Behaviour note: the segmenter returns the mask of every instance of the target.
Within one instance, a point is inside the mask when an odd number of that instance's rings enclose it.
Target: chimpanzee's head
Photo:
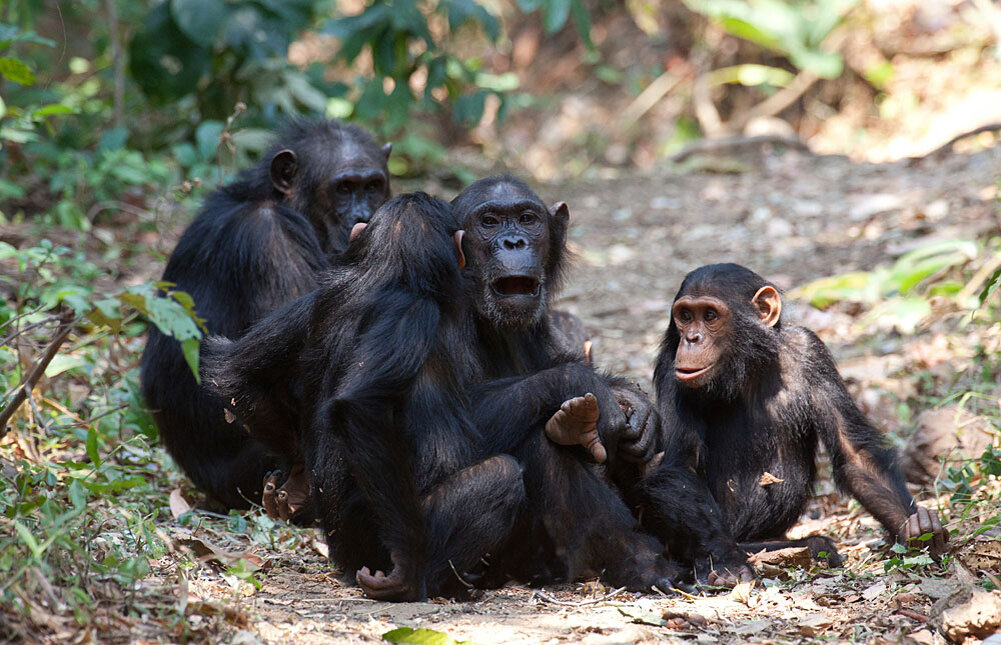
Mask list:
[[[671,321],[662,343],[662,353],[673,359],[674,378],[684,389],[731,401],[742,392],[749,374],[761,374],[767,363],[777,360],[782,302],[777,289],[753,271],[736,264],[714,264],[695,269],[686,276],[673,303]]]
[[[569,212],[565,203],[560,202],[549,209],[534,191],[518,179],[505,175],[482,179],[470,185],[453,200],[452,205],[460,225],[466,232],[463,248],[467,262],[467,273],[475,283],[477,312],[501,329],[525,329],[540,321],[547,307],[549,298],[558,290],[566,254],[565,246]]]
[[[322,247],[327,253],[341,253],[347,248],[350,231],[356,223],[367,222],[375,211],[390,196],[390,178],[387,166],[392,144],[387,143],[380,148],[370,134],[359,127],[326,120],[317,121],[303,119],[290,122],[280,133],[278,141],[266,155],[270,182],[279,199],[308,218],[316,231]]]

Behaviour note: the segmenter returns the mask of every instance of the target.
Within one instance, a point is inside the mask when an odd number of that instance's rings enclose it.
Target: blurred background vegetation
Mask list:
[[[334,117],[361,124],[394,144],[390,170],[414,186],[456,188],[479,174],[509,167],[540,182],[563,182],[616,170],[641,173],[681,160],[696,142],[756,137],[866,162],[901,160],[946,148],[968,153],[995,145],[1001,109],[1001,7],[986,0],[180,0],[5,0],[0,6],[0,347],[0,639],[137,628],[136,613],[154,616],[175,641],[199,636],[191,608],[135,586],[161,557],[173,561],[171,584],[181,584],[210,551],[235,592],[256,580],[260,562],[204,544],[204,529],[222,543],[233,535],[275,549],[306,544],[311,538],[259,515],[218,517],[163,498],[183,481],[156,448],[156,429],[138,394],[136,364],[150,322],[192,346],[202,336],[193,303],[182,294],[158,299],[155,282],[179,232],[207,192],[255,159],[281,120],[298,115]],[[842,305],[865,324],[881,322],[909,334],[938,313],[943,297],[977,336],[977,352],[964,375],[920,402],[927,405],[959,400],[997,425],[1001,352],[996,291],[1001,275],[1001,252],[996,229],[982,239],[953,239],[909,252],[873,271],[844,274],[803,286],[793,295],[821,310]],[[998,527],[999,452],[991,447],[952,467],[938,485],[978,528],[966,540]],[[892,556],[890,566],[913,569],[931,561]],[[172,516],[190,536],[166,535],[161,523]]]

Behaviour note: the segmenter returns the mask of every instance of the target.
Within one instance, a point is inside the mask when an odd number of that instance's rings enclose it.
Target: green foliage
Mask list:
[[[391,643],[419,645],[462,645],[469,642],[455,639],[449,634],[425,628],[420,628],[416,629],[408,627],[402,627],[390,631],[383,634],[382,639]]]
[[[842,55],[824,50],[822,44],[842,19],[846,12],[858,4],[857,0],[685,0],[685,4],[692,10],[707,16],[732,35],[748,40],[765,48],[784,55],[798,68],[827,79],[839,77],[843,68]]]
[[[512,74],[499,77],[481,72],[482,62],[479,58],[462,59],[446,50],[443,44],[466,28],[479,29],[492,43],[499,37],[499,23],[493,15],[474,0],[372,0],[361,14],[329,20],[321,31],[340,39],[339,58],[350,64],[366,49],[371,52],[374,73],[370,79],[360,79],[360,90],[351,96],[348,104],[338,103],[338,116],[355,118],[378,127],[386,134],[395,134],[407,123],[416,108],[432,113],[450,109],[452,118],[459,124],[474,125],[482,117],[487,96],[494,95],[501,100],[500,112],[504,112],[506,92],[517,87],[517,78]],[[436,12],[447,17],[449,34],[437,42],[433,39],[427,17]],[[417,97],[411,88],[412,79],[422,78],[423,91]]]
[[[221,0],[167,0],[154,5],[145,16],[142,29],[134,35],[129,45],[131,75],[148,98],[161,105],[177,102],[186,97],[195,97],[203,119],[223,119],[237,102],[243,101],[264,110],[275,109],[293,114],[301,107],[313,112],[322,111],[325,101],[306,76],[290,67],[285,59],[291,40],[315,19],[317,3],[311,0],[240,0],[229,2]],[[285,95],[287,100],[276,100],[277,95]]]
[[[819,279],[790,292],[790,296],[803,299],[822,309],[838,302],[848,301],[871,305],[872,309],[862,321],[863,325],[879,320],[896,326],[906,333],[910,333],[932,310],[927,298],[933,295],[957,298],[964,293],[963,284],[944,278],[953,270],[963,266],[980,255],[981,249],[976,243],[968,240],[949,240],[930,244],[902,255],[893,265],[880,267],[870,272],[855,272]],[[970,307],[972,302],[958,302],[961,307]],[[925,291],[918,289],[924,285]]]

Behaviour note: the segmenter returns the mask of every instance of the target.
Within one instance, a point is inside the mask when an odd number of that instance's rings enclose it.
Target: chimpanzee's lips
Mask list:
[[[676,377],[679,381],[686,382],[693,380],[710,370],[712,366],[712,364],[702,367],[684,367],[676,366]]]
[[[495,293],[502,296],[519,296],[536,297],[540,295],[541,289],[541,284],[538,279],[527,276],[507,276],[496,280],[491,284],[492,288]]]

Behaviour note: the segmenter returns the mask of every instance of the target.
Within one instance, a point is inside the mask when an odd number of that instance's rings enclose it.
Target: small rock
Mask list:
[[[854,221],[862,221],[874,216],[885,213],[902,209],[905,206],[903,200],[899,196],[892,194],[882,193],[862,196],[855,200],[849,212],[849,217]]]
[[[682,205],[681,199],[664,196],[658,196],[651,199],[649,205],[650,209],[656,210],[671,209],[679,209]]]
[[[938,199],[928,204],[923,211],[926,218],[931,221],[938,221],[945,218],[949,212],[949,205],[946,199]]]
[[[994,635],[1001,627],[1001,592],[996,591],[990,592],[975,588],[956,594],[948,599],[950,606],[940,614],[940,631],[952,642],[962,642],[969,636],[981,639]]]
[[[783,238],[792,236],[794,233],[794,229],[792,224],[786,220],[779,218],[773,218],[766,223],[766,232],[769,237],[774,238]]]

